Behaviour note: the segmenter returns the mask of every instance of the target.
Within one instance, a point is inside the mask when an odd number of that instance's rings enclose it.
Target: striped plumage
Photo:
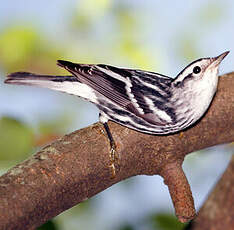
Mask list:
[[[189,65],[174,79],[157,73],[146,71],[119,68],[102,64],[98,65],[78,64],[66,61],[59,60],[57,64],[70,72],[73,76],[54,76],[40,75],[24,72],[17,72],[9,75],[5,82],[12,84],[17,84],[34,85],[64,92],[82,97],[97,105],[100,111],[100,121],[104,123],[110,120],[141,132],[153,134],[164,134],[173,133],[184,129],[198,120],[206,111],[216,91],[218,79],[218,67],[223,58],[228,54],[228,51],[215,58],[205,58],[195,61]]]

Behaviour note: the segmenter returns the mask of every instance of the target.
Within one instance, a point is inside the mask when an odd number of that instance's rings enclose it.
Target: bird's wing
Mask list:
[[[107,98],[111,101],[130,112],[152,123],[163,123],[159,113],[155,109],[161,110],[169,96],[168,86],[172,79],[162,75],[151,72],[136,70],[119,68],[107,65],[99,65],[77,64],[71,62],[59,60],[58,65],[64,68],[77,77],[79,81],[87,85],[95,91]],[[155,107],[154,103],[158,103],[159,105]]]

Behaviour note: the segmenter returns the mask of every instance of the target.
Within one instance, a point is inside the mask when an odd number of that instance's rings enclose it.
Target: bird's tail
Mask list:
[[[79,82],[77,78],[73,76],[63,76],[43,75],[39,75],[27,72],[16,72],[7,76],[6,80],[4,82],[8,84],[24,85],[37,86],[56,90],[65,92],[64,87],[68,82],[70,84]]]
[[[73,76],[63,76],[43,75],[39,75],[31,73],[25,72],[16,72],[7,76],[6,80],[4,82],[8,84],[25,85],[35,86],[52,89],[74,95],[82,97],[92,102],[95,102],[95,97],[96,97],[94,92],[91,88],[84,84],[79,81],[77,77]]]
[[[51,84],[61,83],[66,81],[71,82],[78,82],[78,80],[76,77],[72,76],[62,76],[44,75],[40,75],[32,73],[26,72],[17,72],[9,74],[4,82],[8,84],[25,85],[32,85],[49,88],[48,86]]]

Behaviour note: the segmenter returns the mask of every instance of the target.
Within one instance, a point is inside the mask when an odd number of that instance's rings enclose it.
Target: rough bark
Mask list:
[[[153,175],[158,174],[164,177],[165,182],[169,188],[176,214],[180,221],[185,222],[195,217],[195,211],[192,196],[189,185],[181,167],[185,156],[194,151],[215,145],[234,141],[234,73],[221,76],[217,94],[208,112],[200,122],[183,132],[183,135],[177,134],[165,136],[157,136],[142,134],[109,121],[109,125],[117,146],[117,150],[119,157],[118,163],[115,164],[116,170],[116,175],[113,179],[109,152],[109,143],[101,124],[97,123],[86,128],[67,135],[44,148],[28,159],[11,169],[0,178],[0,229],[33,229],[65,210],[83,201],[116,183],[129,177],[137,175]]]
[[[188,229],[193,230],[201,230],[199,229],[206,230],[229,230],[234,229],[234,155],[233,155],[228,167],[211,193],[201,209],[198,214],[197,218],[195,218],[191,225]]]

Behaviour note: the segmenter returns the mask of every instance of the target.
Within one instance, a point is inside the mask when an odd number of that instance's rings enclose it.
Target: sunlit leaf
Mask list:
[[[32,151],[34,138],[32,130],[29,127],[17,120],[9,117],[2,117],[0,120],[0,160],[17,160],[22,159],[26,156]]]
[[[132,13],[129,9],[126,9],[125,7],[121,7],[117,10],[115,11],[116,21],[117,22],[119,26],[119,30],[126,33],[125,36],[129,35],[133,34],[132,33],[136,28],[138,23],[136,15]]]
[[[187,61],[190,61],[194,59],[199,56],[196,37],[193,37],[184,33],[178,40],[178,45],[177,52],[181,57],[186,58]]]
[[[87,14],[88,14],[93,17],[95,17],[101,15],[107,11],[110,8],[112,0],[81,0],[83,1],[79,1],[78,8],[79,11],[84,12]]]
[[[118,32],[119,40],[118,38],[118,43],[116,47],[116,52],[122,57],[126,58],[128,62],[132,63],[132,66],[143,69],[151,70],[155,69],[155,63],[159,64],[156,59],[151,52],[146,50],[146,46],[142,44],[140,40],[138,40],[138,36],[139,30],[138,26],[140,22],[140,16],[136,14],[124,5],[120,4],[118,8],[115,11],[115,15]]]
[[[81,30],[83,31],[88,31],[91,27],[93,23],[96,23],[96,20],[104,15],[110,9],[112,1],[110,0],[85,0],[81,1],[78,1],[78,3],[75,11],[73,11],[72,20],[72,24],[73,28],[83,29]]]
[[[40,47],[39,44],[40,43],[39,38],[34,29],[25,27],[15,26],[16,27],[11,27],[2,32],[0,38],[0,52],[1,60],[0,60],[8,69],[12,66],[20,68],[23,64],[24,62],[28,62],[31,55],[35,53],[37,53],[37,48]]]
[[[225,11],[225,7],[226,8],[224,4],[217,2],[208,2],[203,8],[199,9],[200,13],[198,15],[199,21],[204,25],[210,26],[211,25],[217,25],[218,22],[224,17],[226,9]]]
[[[155,66],[156,58],[151,56],[150,52],[148,52],[139,45],[132,40],[123,38],[123,40],[119,43],[119,47],[117,48],[117,52],[119,52],[121,56],[126,57],[131,64],[137,68],[149,70],[151,70],[155,69]]]
[[[62,56],[61,48],[57,48],[54,43],[51,44],[43,39],[43,34],[36,29],[35,27],[31,26],[26,26],[14,25],[16,26],[9,27],[4,30],[0,32],[0,65],[8,72],[21,70],[21,72],[24,68],[28,71],[39,71],[46,72],[46,69],[48,69],[52,72],[53,69],[58,71],[55,61]]]
[[[90,28],[92,24],[92,21],[90,17],[82,13],[76,14],[78,13],[75,13],[72,18],[71,24],[73,28],[79,28],[80,31],[82,28],[82,32],[85,31],[89,31]]]

